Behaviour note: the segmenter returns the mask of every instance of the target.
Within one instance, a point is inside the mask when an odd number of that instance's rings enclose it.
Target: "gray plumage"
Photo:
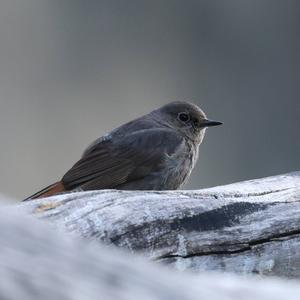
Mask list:
[[[203,139],[206,126],[202,127],[200,122],[206,119],[205,114],[196,105],[184,102],[173,102],[140,118],[132,121],[116,129],[109,134],[95,141],[84,153],[82,157],[64,176],[62,180],[66,188],[71,189],[79,187],[84,190],[109,188],[137,190],[155,190],[176,189],[182,186],[188,178],[194,166],[198,156],[198,147]],[[186,122],[180,121],[178,114],[187,114],[190,120]],[[197,120],[200,126],[196,128],[193,123],[193,119]]]
[[[29,199],[52,195],[60,191],[75,190],[118,189],[127,190],[171,190],[180,188],[189,177],[198,157],[198,148],[204,138],[206,127],[219,125],[223,123],[207,120],[204,112],[196,105],[186,102],[172,102],[141,117],[119,127],[108,134],[98,139],[88,147],[78,162],[65,174],[60,182],[56,183],[33,195]]]

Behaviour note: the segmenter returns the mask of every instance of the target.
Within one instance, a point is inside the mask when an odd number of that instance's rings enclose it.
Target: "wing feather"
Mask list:
[[[74,189],[79,187],[85,190],[95,189],[116,188],[120,185],[130,181],[134,181],[148,175],[151,172],[160,170],[165,167],[166,160],[165,159],[166,155],[171,155],[181,143],[183,138],[174,131],[170,129],[162,129],[157,128],[153,129],[141,130],[132,134],[121,137],[108,139],[101,139],[86,151],[82,157],[64,176],[62,180],[67,189]]]

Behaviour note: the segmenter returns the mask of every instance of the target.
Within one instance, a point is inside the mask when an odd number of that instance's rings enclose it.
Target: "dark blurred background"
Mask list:
[[[120,124],[147,112],[167,102],[177,100],[189,100],[201,106],[210,117],[225,122],[224,126],[209,130],[200,152],[200,160],[187,187],[194,189],[296,170],[300,168],[300,98],[300,0],[242,0],[135,1],[24,0],[2,0],[0,6],[0,122],[1,157],[0,190],[4,194],[22,198],[60,178],[63,174],[80,156],[84,148],[94,139]]]

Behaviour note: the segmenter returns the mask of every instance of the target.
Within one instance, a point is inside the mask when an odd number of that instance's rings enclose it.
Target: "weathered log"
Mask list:
[[[21,209],[35,214],[41,218],[50,220],[55,226],[80,235],[79,236],[127,248],[134,252],[141,252],[149,258],[169,264],[179,269],[231,271],[244,274],[255,273],[291,277],[300,277],[300,171],[288,174],[195,191],[168,191],[164,192],[126,191],[107,190],[64,194],[54,197],[31,201],[21,205]]]
[[[91,299],[122,300],[134,299],[143,300],[155,299],[192,300],[198,299],[207,300],[240,300],[281,300],[285,299],[294,300],[299,299],[300,289],[299,284],[282,280],[266,279],[260,280],[252,278],[242,279],[232,275],[216,274],[203,274],[197,275],[177,273],[144,261],[141,258],[95,244],[91,244],[54,231],[40,221],[13,211],[7,207],[0,207],[0,299],[11,300],[51,300],[55,299],[72,300],[87,300]]]

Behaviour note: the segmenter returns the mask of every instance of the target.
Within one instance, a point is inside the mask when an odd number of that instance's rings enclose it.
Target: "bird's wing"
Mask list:
[[[183,138],[173,130],[156,128],[141,130],[136,132],[116,139],[112,138],[107,138],[101,139],[86,151],[80,160],[66,173],[62,179],[63,183],[67,189],[74,189],[79,187],[83,189],[97,189],[114,188],[121,184],[133,181],[142,178],[153,171],[157,171],[164,167],[166,155],[171,156],[183,142]]]

